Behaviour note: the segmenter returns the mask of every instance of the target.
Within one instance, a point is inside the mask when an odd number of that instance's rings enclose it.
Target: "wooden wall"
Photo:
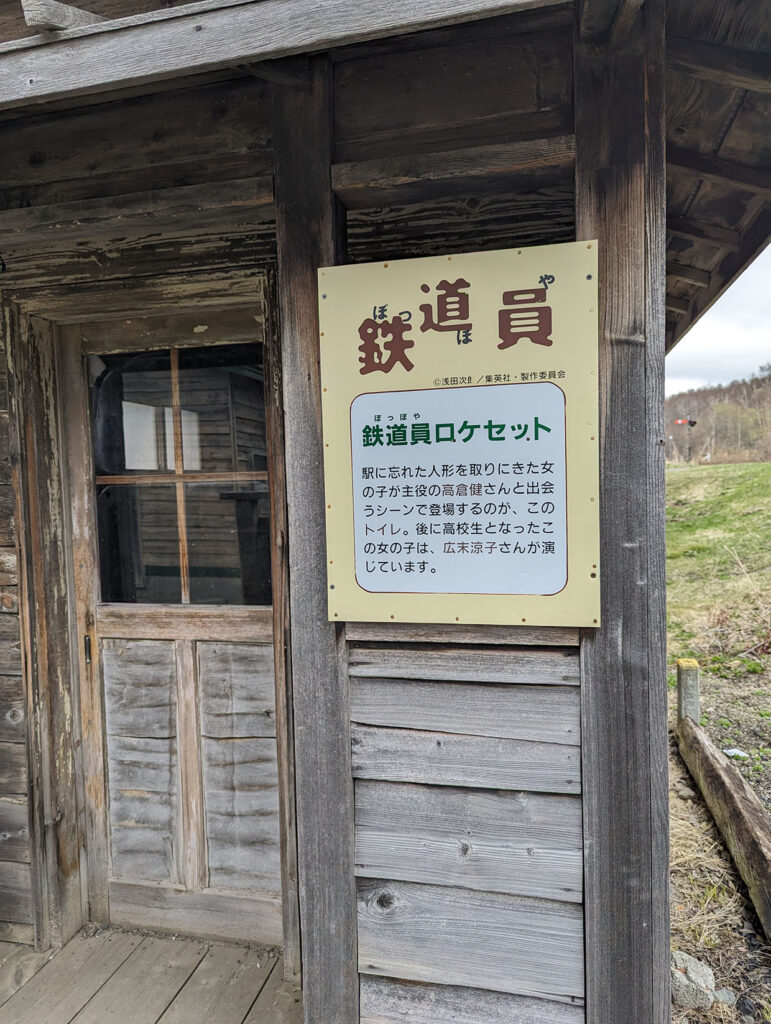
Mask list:
[[[358,923],[362,1021],[473,1020],[583,1021],[583,945],[579,669],[576,630],[544,631],[541,647],[519,646],[515,630],[485,646],[486,629],[467,630],[476,643],[454,643],[451,628],[438,632],[439,643],[370,642],[354,639],[349,648],[353,773],[355,780],[355,868],[358,881]],[[415,631],[415,638],[431,638],[431,629]],[[353,628],[354,637],[365,637],[369,627]],[[382,642],[388,630],[369,628]]]
[[[33,917],[28,790],[27,723],[22,671],[19,608],[19,585],[16,541],[15,504],[12,477],[7,363],[4,345],[0,339],[0,938],[31,942]]]

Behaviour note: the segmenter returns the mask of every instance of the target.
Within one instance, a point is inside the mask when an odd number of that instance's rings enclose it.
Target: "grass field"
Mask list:
[[[771,543],[771,462],[712,466],[670,467],[667,472],[667,542],[669,681],[674,686],[674,663],[677,657],[695,657],[702,668],[702,722],[720,747],[739,747],[750,756],[738,764],[766,804],[771,807]]]

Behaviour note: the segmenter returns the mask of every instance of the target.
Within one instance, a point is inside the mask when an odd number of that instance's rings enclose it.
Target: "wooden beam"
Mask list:
[[[667,148],[667,167],[728,188],[745,190],[766,196],[771,196],[771,171],[764,168],[741,164],[670,145]]]
[[[25,21],[28,26],[44,30],[61,30],[76,29],[100,23],[106,21],[103,17],[54,0],[21,0]]]
[[[771,93],[771,54],[757,52],[675,36],[667,34],[667,66],[669,70],[699,78],[735,89],[744,89],[766,94]]]
[[[771,938],[771,820],[759,798],[728,758],[714,746],[704,730],[690,718],[683,718],[677,728],[679,750],[724,838],[736,866],[746,885],[766,935]]]
[[[609,42],[611,46],[619,46],[625,42],[636,23],[641,8],[646,0],[621,0],[616,10],[610,30]]]
[[[22,40],[0,47],[0,108],[17,107],[59,98],[102,92],[236,65],[319,51],[348,44],[409,33],[538,7],[557,6],[564,0],[426,0],[418,5],[412,0],[393,0],[389,4],[365,5],[358,0],[263,0],[226,4],[225,0],[212,1],[110,22],[66,34],[41,47],[37,41]]]
[[[280,60],[266,61],[260,61],[248,64],[240,64],[235,66],[237,70],[261,80],[283,85],[300,86],[308,86],[310,82],[310,64],[307,57],[288,57]]]
[[[707,243],[716,247],[738,252],[741,247],[741,237],[738,231],[717,225],[705,224],[683,218],[667,218],[666,230],[669,234],[695,241]]]
[[[690,309],[690,302],[686,299],[678,297],[672,296],[668,294],[666,297],[666,301],[665,306],[668,311],[673,312],[679,315],[684,315],[688,313]]]
[[[383,159],[337,164],[332,168],[332,186],[339,199],[350,209],[372,208],[421,201],[442,196],[525,191],[569,180],[575,160],[575,141],[573,135],[517,142],[506,145],[488,145],[453,151],[392,157]]]
[[[247,217],[253,222],[273,218],[273,197],[272,176],[156,190],[140,193],[84,199],[74,202],[0,211],[0,234],[4,248],[17,250],[38,249],[56,244],[149,234],[157,235],[183,230],[193,224],[199,230],[242,223]]]
[[[318,351],[318,268],[336,263],[342,246],[342,232],[330,178],[333,143],[332,68],[327,58],[316,58],[311,65],[312,85],[305,89],[274,86],[274,135],[279,305],[281,332],[289,557],[291,657],[295,736],[295,765],[304,1016],[306,1023],[358,1024],[357,940],[349,685],[342,628],[328,622],[324,494]]]
[[[670,1021],[669,960],[667,718],[665,678],[664,454],[663,415],[665,301],[664,0],[646,0],[639,26],[622,47],[597,47],[578,41],[575,50],[575,97],[577,158],[576,197],[577,239],[599,239],[600,325],[601,494],[602,628],[582,631],[581,654],[582,747],[584,802],[586,995],[586,1024],[632,1021],[666,1024]]]
[[[673,261],[667,261],[666,268],[666,274],[668,276],[699,287],[708,287],[710,283],[711,277],[710,273],[701,269],[684,265]]]

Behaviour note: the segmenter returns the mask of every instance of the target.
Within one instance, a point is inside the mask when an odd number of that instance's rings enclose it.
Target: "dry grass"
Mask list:
[[[729,987],[739,996],[745,993],[756,1004],[761,1015],[756,1020],[771,1021],[771,987],[768,983],[768,949],[750,950],[747,937],[754,934],[749,922],[753,920],[753,913],[745,897],[742,883],[709,812],[701,799],[685,801],[676,795],[675,787],[682,784],[696,788],[674,746],[670,760],[670,813],[671,847],[670,865],[672,948],[681,949],[709,965],[714,972],[716,988]],[[716,1002],[709,1011],[680,1010],[673,1008],[673,1024],[739,1024],[744,1019],[735,1009]]]

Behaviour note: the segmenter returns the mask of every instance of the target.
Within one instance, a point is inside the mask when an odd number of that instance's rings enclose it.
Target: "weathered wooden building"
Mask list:
[[[662,1024],[669,1019],[667,780],[664,638],[663,354],[765,245],[771,232],[768,113],[771,24],[756,0],[602,0],[444,0],[376,5],[348,0],[90,1],[98,21],[44,0],[35,3],[1,0],[0,26],[0,939],[56,948],[91,922],[283,946],[286,975],[301,980],[307,1024],[487,1023]],[[333,264],[595,239],[599,242],[603,625],[597,629],[327,622],[316,269]]]

